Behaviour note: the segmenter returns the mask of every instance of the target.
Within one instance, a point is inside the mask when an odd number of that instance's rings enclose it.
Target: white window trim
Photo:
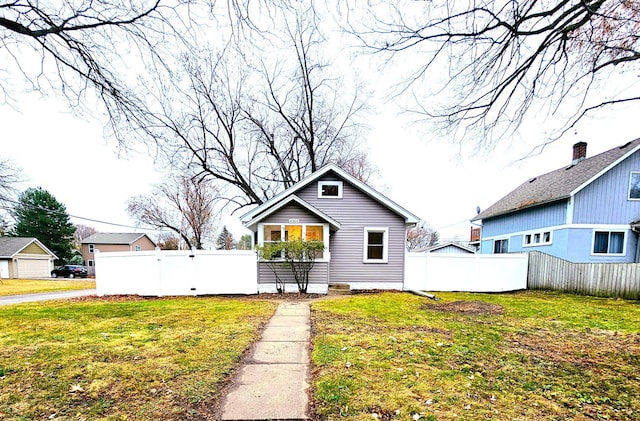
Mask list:
[[[381,264],[388,263],[388,235],[389,227],[364,227],[363,232],[363,263],[368,263]],[[383,259],[367,259],[368,245],[368,232],[383,232]]]
[[[633,175],[636,174],[640,175],[640,171],[631,171],[630,173],[628,187],[628,192],[627,199],[630,201],[640,201],[640,198],[632,198],[630,197],[631,193],[631,182],[633,178]]]
[[[622,256],[626,256],[627,236],[627,230],[621,230],[602,228],[594,228],[592,232],[591,256],[601,257],[610,256],[615,256],[619,257]],[[608,232],[609,234],[614,233],[623,233],[623,246],[622,253],[595,253],[594,249],[595,247],[595,238],[596,232]]]
[[[327,199],[341,199],[343,196],[343,182],[341,181],[319,181],[318,184],[318,198]],[[322,193],[322,187],[325,186],[338,186],[338,195],[336,196],[323,196]]]
[[[95,244],[90,244],[89,243],[88,248],[89,253],[94,253],[95,251]]]
[[[545,229],[541,231],[535,231],[527,232],[522,235],[522,247],[532,247],[552,245],[553,241],[553,230]],[[541,241],[537,243],[533,242],[533,237],[534,239],[535,234],[539,234]],[[548,232],[550,235],[550,239],[548,242],[544,242],[544,234]],[[526,244],[526,236],[528,235],[532,238],[532,242]]]
[[[95,265],[94,260],[88,260],[87,264],[89,268],[90,267],[94,267]]]
[[[499,237],[491,239],[491,254],[503,254],[508,253],[510,252],[511,242],[511,238],[508,236],[502,236],[504,237]],[[507,251],[502,253],[495,253],[495,242],[498,241],[504,241],[502,240],[507,240]]]
[[[285,228],[283,227],[290,225],[302,225],[302,237],[306,239],[306,226],[323,226],[323,242],[324,246],[323,257],[322,259],[316,259],[315,262],[330,262],[329,241],[329,224],[323,223],[296,223],[264,222],[258,224],[258,241],[257,245],[264,246],[264,225],[280,226],[281,232],[281,238],[285,237],[284,232]],[[270,261],[284,261],[284,259],[274,259]]]

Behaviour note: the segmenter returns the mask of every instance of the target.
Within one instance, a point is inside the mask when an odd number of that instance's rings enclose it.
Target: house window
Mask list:
[[[631,172],[630,176],[629,189],[629,194],[628,198],[631,200],[640,200],[640,172]]]
[[[93,267],[94,265],[94,261],[92,260],[88,260],[88,262],[87,262],[89,267]]]
[[[503,239],[499,240],[495,240],[494,243],[494,248],[493,250],[494,254],[508,253],[508,239]]]
[[[364,239],[363,262],[366,263],[387,263],[388,259],[388,227],[364,227]]]
[[[625,232],[607,231],[594,231],[593,249],[593,254],[616,254],[620,255],[624,254]]]
[[[325,231],[325,225],[315,225],[299,224],[291,225],[287,224],[283,225],[265,224],[262,229],[262,245],[264,245],[281,241],[294,241],[304,239],[307,241],[324,241]],[[323,253],[321,252],[316,255],[316,259],[323,259]],[[274,259],[280,258],[283,256],[275,255],[271,257]],[[325,244],[325,248],[327,248],[328,244]]]
[[[318,184],[318,198],[342,198],[343,185],[342,181],[319,181]]]
[[[135,247],[135,251],[141,251],[141,247],[140,245],[136,245]]]
[[[93,244],[89,244],[89,253],[94,253],[95,249],[95,245]]]
[[[528,246],[548,245],[552,243],[552,238],[551,231],[541,231],[543,232],[538,232],[526,234],[523,237],[523,246],[527,247]]]

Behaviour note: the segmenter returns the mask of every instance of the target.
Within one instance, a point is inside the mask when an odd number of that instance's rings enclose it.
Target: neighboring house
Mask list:
[[[270,242],[298,238],[323,241],[326,249],[313,267],[308,292],[326,292],[329,282],[347,284],[353,289],[399,289],[403,288],[407,228],[419,222],[419,218],[369,186],[353,177],[337,166],[327,165],[241,217],[243,224],[254,232],[254,244],[261,245]],[[259,263],[259,292],[275,292],[275,278],[266,263]],[[294,282],[290,277],[287,282]]]
[[[38,278],[49,277],[54,267],[54,261],[58,258],[53,253],[36,238],[22,237],[0,237],[0,278]]]
[[[95,233],[81,241],[81,250],[84,261],[87,267],[89,276],[95,275],[95,252],[143,251],[154,250],[156,246],[155,242],[150,239],[146,234],[138,233]]]
[[[412,252],[425,253],[450,254],[474,254],[477,252],[475,250],[453,242],[445,242],[447,243],[437,244],[429,247],[412,250]]]
[[[640,138],[587,159],[585,142],[576,143],[573,148],[573,160],[570,165],[530,179],[478,215],[473,221],[482,220],[481,253],[504,253],[536,250],[574,262],[638,262],[640,255],[638,239],[640,212]]]

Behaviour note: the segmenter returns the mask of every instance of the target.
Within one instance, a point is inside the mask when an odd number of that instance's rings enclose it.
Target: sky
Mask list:
[[[581,141],[588,142],[587,156],[591,156],[640,137],[636,119],[640,112],[640,105],[636,104],[612,111],[597,112],[597,117],[583,120],[576,128],[549,146],[540,154],[521,160],[530,150],[547,139],[547,129],[554,125],[551,116],[528,119],[512,136],[506,137],[493,149],[475,150],[475,138],[461,145],[452,144],[446,135],[435,131],[429,125],[413,123],[393,101],[385,99],[387,88],[394,79],[394,70],[387,68],[386,73],[378,72],[366,64],[360,66],[374,91],[367,125],[368,129],[358,141],[364,143],[370,162],[379,170],[380,180],[373,185],[397,203],[426,221],[440,233],[441,240],[468,240],[471,225],[469,220],[475,216],[477,206],[484,210],[527,179],[570,164],[573,143]],[[158,232],[139,229],[126,212],[126,201],[132,196],[150,193],[152,185],[162,181],[163,172],[146,150],[121,152],[113,141],[105,140],[104,121],[89,116],[77,117],[70,112],[67,104],[50,93],[48,99],[35,92],[21,92],[18,87],[13,93],[14,107],[0,103],[0,156],[11,157],[22,170],[25,181],[19,186],[20,190],[39,186],[47,190],[66,206],[72,222],[92,226],[103,232],[149,232],[154,239]],[[222,220],[237,238],[245,232],[237,219],[229,217]],[[354,64],[348,60],[341,65],[349,69]],[[618,85],[611,81],[605,89]],[[637,84],[634,76],[630,83]]]
[[[602,115],[597,119],[583,122],[577,130],[546,148],[541,154],[518,161],[531,148],[543,141],[544,131],[523,127],[527,135],[505,140],[494,150],[474,152],[470,145],[461,148],[428,131],[421,125],[410,125],[393,109],[381,109],[374,113],[366,142],[371,162],[379,169],[382,191],[393,200],[432,225],[440,234],[442,240],[468,240],[471,219],[476,213],[476,207],[486,208],[523,182],[530,178],[569,164],[574,142],[583,141],[588,143],[587,155],[592,156],[640,136],[634,117],[638,115],[638,108],[631,108]],[[158,233],[135,228],[137,223],[126,214],[126,202],[131,196],[150,193],[152,184],[162,181],[162,171],[156,167],[152,157],[143,151],[126,153],[119,150],[116,144],[105,141],[102,122],[72,115],[64,103],[51,98],[45,101],[36,94],[25,94],[19,99],[20,111],[5,105],[0,108],[0,124],[3,133],[2,154],[10,157],[22,168],[24,181],[19,189],[39,186],[47,190],[66,206],[72,222],[92,226],[103,232],[147,232],[154,236]],[[235,217],[223,220],[237,238],[245,231]],[[120,225],[108,225],[97,221],[107,222]]]

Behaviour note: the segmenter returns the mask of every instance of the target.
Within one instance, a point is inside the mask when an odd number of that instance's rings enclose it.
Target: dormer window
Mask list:
[[[342,198],[343,186],[343,181],[318,181],[318,198]]]

